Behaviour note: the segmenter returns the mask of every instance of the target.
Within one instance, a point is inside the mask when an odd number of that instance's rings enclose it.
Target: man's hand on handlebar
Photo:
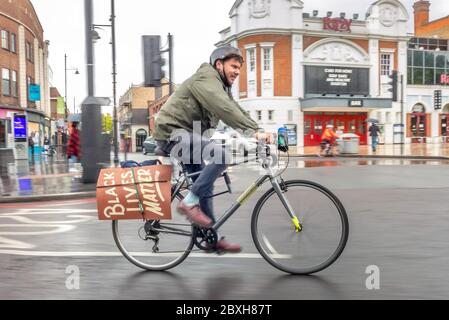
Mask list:
[[[266,145],[267,144],[274,144],[273,138],[271,134],[262,132],[256,132],[255,134],[255,138],[259,141],[264,141]]]

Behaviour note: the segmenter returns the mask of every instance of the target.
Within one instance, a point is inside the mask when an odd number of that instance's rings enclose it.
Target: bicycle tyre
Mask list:
[[[191,224],[191,227],[192,236],[190,237],[190,241],[184,251],[177,258],[172,261],[166,263],[158,264],[151,264],[141,261],[132,255],[125,247],[122,241],[120,236],[119,225],[119,220],[113,220],[112,223],[112,231],[114,240],[118,248],[124,257],[133,264],[145,270],[152,271],[164,271],[175,267],[181,263],[187,258],[191,251],[194,245],[194,228]],[[171,200],[177,199],[180,200],[184,197],[179,193]],[[127,221],[126,219],[122,221]]]
[[[287,188],[286,195],[289,200],[288,192],[293,187],[303,187],[305,191],[308,189],[318,191],[334,205],[339,216],[337,220],[341,225],[341,232],[338,243],[334,251],[323,261],[311,266],[298,268],[284,265],[274,258],[273,251],[277,253],[276,251],[267,249],[263,243],[265,235],[259,232],[259,220],[261,211],[268,200],[274,195],[278,199],[277,195],[274,188],[269,189],[258,201],[253,211],[251,222],[251,231],[253,240],[258,251],[267,262],[276,268],[287,273],[299,275],[306,275],[318,272],[324,270],[336,261],[342,253],[347,243],[349,232],[349,224],[346,211],[340,200],[328,189],[314,182],[302,180],[290,180],[283,183]],[[289,227],[291,232],[295,232],[290,218],[284,208]],[[306,232],[308,225],[303,225],[304,229],[302,232]],[[279,220],[272,224],[275,225],[280,224]],[[301,232],[296,235],[301,236]]]

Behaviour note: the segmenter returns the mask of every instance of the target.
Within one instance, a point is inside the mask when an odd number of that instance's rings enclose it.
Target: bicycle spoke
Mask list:
[[[154,220],[143,222],[140,220],[125,220],[113,222],[113,232],[116,243],[120,250],[127,259],[134,264],[142,268],[149,270],[166,270],[177,265],[185,259],[192,250],[193,244],[192,229],[192,225],[184,222],[184,217],[176,214],[172,214],[172,220],[168,221],[158,221]],[[176,197],[172,202],[172,212],[175,212],[175,208],[178,202]]]
[[[265,259],[278,269],[295,274],[308,274],[322,270],[334,262],[342,252],[347,240],[348,228],[346,213],[338,200],[326,189],[316,184],[302,181],[289,181],[287,190],[284,194],[291,206],[295,211],[303,227],[300,232],[296,232],[291,219],[287,217],[286,210],[278,196],[272,188],[265,194],[257,204],[252,217],[252,235],[257,248]]]

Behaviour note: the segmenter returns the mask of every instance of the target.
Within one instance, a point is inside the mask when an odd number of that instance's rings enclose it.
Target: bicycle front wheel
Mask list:
[[[285,272],[293,274],[310,274],[321,271],[329,266],[342,254],[348,238],[349,226],[346,211],[337,197],[330,191],[324,187],[313,182],[298,180],[292,180],[284,183],[281,187],[284,196],[290,204],[302,225],[302,230],[297,233],[293,223],[279,197],[273,187],[260,198],[253,212],[251,224],[252,237],[257,248],[266,261],[275,267]]]
[[[147,270],[158,271],[166,270],[174,267],[181,263],[190,253],[194,244],[192,235],[193,229],[192,225],[175,212],[176,204],[180,201],[181,197],[176,197],[172,202],[172,215],[173,219],[169,221],[150,220],[146,221],[138,220],[116,220],[112,222],[113,237],[117,246],[121,252],[130,262],[139,267]]]

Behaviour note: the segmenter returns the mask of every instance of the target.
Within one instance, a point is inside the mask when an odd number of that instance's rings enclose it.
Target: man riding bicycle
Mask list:
[[[234,100],[231,93],[232,85],[240,73],[241,68],[244,61],[240,49],[228,46],[215,49],[211,55],[209,63],[203,63],[194,75],[185,81],[174,93],[160,111],[155,123],[155,129],[154,136],[160,149],[165,153],[169,153],[182,161],[189,173],[202,172],[193,178],[194,183],[189,193],[177,206],[177,211],[188,218],[193,223],[202,227],[211,227],[215,221],[212,199],[214,183],[227,167],[227,161],[221,162],[217,160],[215,156],[224,154],[225,159],[229,159],[228,151],[222,149],[223,147],[210,141],[211,134],[210,130],[215,128],[220,120],[234,129],[255,133],[259,139],[270,139],[270,137],[257,133],[259,128],[256,122]],[[241,246],[237,244],[230,244],[222,238],[217,242],[217,250],[231,252],[241,252]],[[210,160],[206,155],[212,155],[214,160],[205,165],[204,160]],[[180,130],[184,132],[180,140],[178,134]],[[209,150],[204,156],[205,150]]]
[[[325,156],[326,155],[330,155],[331,153],[332,148],[335,144],[336,139],[340,137],[334,132],[333,128],[334,128],[332,124],[327,124],[326,129],[323,133],[321,138],[322,140],[321,145],[321,149]]]

